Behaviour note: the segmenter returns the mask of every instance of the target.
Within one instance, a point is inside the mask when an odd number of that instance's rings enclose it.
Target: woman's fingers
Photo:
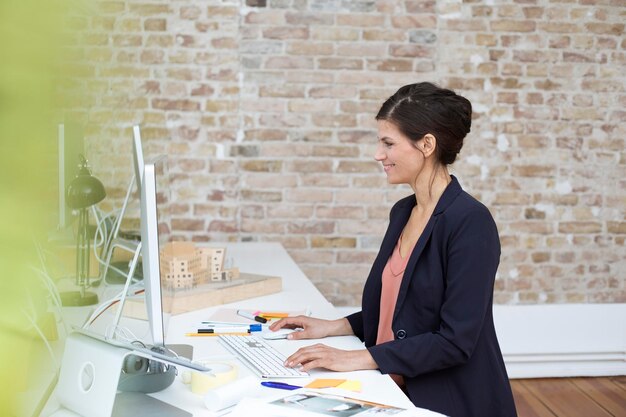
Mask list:
[[[276,322],[271,324],[269,328],[270,330],[275,331],[276,331],[282,328],[292,328],[303,327],[301,321],[302,320],[298,320],[300,316],[296,316],[298,317],[291,317],[283,318]]]
[[[315,345],[300,349],[288,358],[287,359],[284,366],[295,367],[301,364],[306,371],[316,368],[321,367],[332,370],[338,370],[341,366],[339,358],[348,352],[336,349],[320,344]]]
[[[321,344],[317,344],[310,346],[301,348],[285,360],[285,366],[292,367],[302,366],[304,371],[308,371],[315,368],[323,368],[335,371],[350,371],[362,369],[377,369],[378,366],[370,354],[366,349],[360,350],[343,350],[334,348]]]

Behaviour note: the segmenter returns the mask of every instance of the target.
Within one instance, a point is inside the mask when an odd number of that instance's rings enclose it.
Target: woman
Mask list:
[[[344,351],[319,344],[300,349],[287,359],[286,366],[303,366],[304,370],[320,367],[338,371],[376,369],[389,374],[404,390],[415,405],[452,416],[501,417],[516,416],[514,402],[496,335],[492,316],[493,286],[500,255],[499,237],[495,223],[487,208],[464,191],[455,177],[450,175],[447,168],[455,159],[471,126],[471,102],[451,91],[426,82],[402,87],[384,103],[377,116],[379,144],[374,158],[382,163],[389,184],[409,184],[415,194],[398,201],[391,210],[389,226],[364,288],[361,311],[339,320],[323,320],[301,316],[283,319],[271,325],[272,331],[283,327],[304,329],[289,336],[293,339],[318,338],[337,335],[355,335],[364,341],[366,350]]]

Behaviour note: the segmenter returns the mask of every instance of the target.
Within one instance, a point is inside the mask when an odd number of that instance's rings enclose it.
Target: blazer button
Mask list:
[[[404,339],[406,336],[406,331],[401,329],[396,332],[397,339]]]

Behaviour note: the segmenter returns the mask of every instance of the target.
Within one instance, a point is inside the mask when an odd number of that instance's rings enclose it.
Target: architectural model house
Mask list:
[[[168,242],[162,249],[160,259],[161,275],[165,282],[165,287],[174,290],[181,290],[192,289],[200,285],[215,282],[229,281],[239,277],[239,272],[237,268],[224,269],[225,248],[196,247],[193,242]]]

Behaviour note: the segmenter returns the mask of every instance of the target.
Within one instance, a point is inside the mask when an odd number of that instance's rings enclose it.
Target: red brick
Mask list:
[[[311,118],[314,125],[322,127],[356,127],[356,120],[354,115],[342,114],[313,114]]]
[[[164,52],[160,50],[145,50],[141,53],[140,62],[148,64],[159,64],[164,62]]]
[[[428,28],[435,28],[437,21],[435,16],[423,15],[397,15],[395,16],[391,16],[391,23],[393,27],[398,28],[405,29]]]
[[[333,85],[334,86],[322,87],[314,87],[309,90],[309,96],[317,98],[355,98],[357,94],[356,88],[352,87],[337,86]]]
[[[334,15],[330,14],[326,14],[313,12],[288,12],[285,17],[288,24],[293,25],[334,25]]]
[[[359,40],[360,35],[360,31],[352,28],[340,27],[317,27],[315,26],[311,28],[311,38],[316,40],[335,41],[355,41]]]
[[[378,27],[383,26],[385,22],[385,15],[360,14],[338,14],[336,17],[336,26],[347,26]],[[332,24],[332,19],[331,22],[326,24]]]
[[[620,36],[624,34],[624,30],[625,24],[621,23],[614,24],[600,23],[587,23],[584,28],[589,31],[598,34],[603,34],[616,36]]]
[[[273,27],[263,30],[262,34],[264,38],[273,39],[305,39],[309,38],[309,31],[307,27],[293,27],[287,26],[285,27]]]
[[[287,172],[294,172],[303,173],[310,172],[316,173],[325,172],[332,172],[332,161],[324,160],[294,160],[289,162]]]
[[[201,10],[199,7],[195,6],[181,6],[180,11],[180,17],[183,19],[196,20],[199,16],[200,18]]]
[[[112,37],[113,45],[121,47],[136,47],[142,45],[142,37],[138,35],[114,35]]]
[[[219,232],[236,233],[238,230],[238,223],[234,221],[214,220],[210,222],[210,223],[207,229],[208,232]]]
[[[292,222],[287,224],[287,232],[295,234],[321,234],[319,233],[328,234],[335,232],[335,221],[310,221],[306,222]]]
[[[407,72],[412,70],[413,62],[410,60],[395,59],[381,60],[367,59],[367,68],[370,70],[397,72]]]
[[[170,47],[174,45],[174,36],[169,34],[165,35],[158,35],[152,34],[147,37],[145,45],[149,47],[152,46],[166,47]]]
[[[167,30],[167,26],[166,19],[156,18],[149,18],[144,21],[144,30],[147,31],[165,31]]]
[[[403,42],[407,40],[407,35],[405,30],[393,30],[371,29],[367,29],[369,30],[364,30],[362,36],[364,40],[369,41],[398,41]]]
[[[609,233],[616,234],[626,234],[626,222],[611,221],[607,221],[607,230]]]
[[[237,18],[239,14],[239,8],[235,6],[230,6],[227,5],[223,6],[208,6],[206,10],[207,10],[207,16],[211,18],[219,19],[221,20],[225,18]]]
[[[314,65],[312,58],[300,57],[271,57],[266,61],[265,67],[271,69],[312,69]]]
[[[312,151],[312,155],[316,157],[324,156],[335,157],[350,157],[355,158],[359,156],[359,151],[358,147],[354,146],[337,146],[326,145],[322,146],[314,146]]]
[[[166,15],[172,13],[172,9],[167,5],[153,4],[134,4],[130,3],[129,6],[129,10],[133,13],[141,16],[145,16],[161,14]]]
[[[334,45],[331,43],[314,42],[310,41],[299,42],[291,42],[287,44],[287,52],[291,55],[332,55],[334,51]]]
[[[391,44],[389,48],[389,55],[396,57],[428,58],[433,58],[435,50],[434,48],[417,45],[395,45]]]
[[[362,207],[356,206],[317,206],[315,212],[316,218],[325,219],[329,218],[332,219],[364,219],[364,211]]]
[[[363,60],[359,59],[337,58],[321,58],[318,60],[320,69],[349,69],[358,70],[363,68]]]
[[[153,99],[151,103],[152,103],[152,108],[166,110],[192,111],[200,110],[200,103],[190,100],[179,100],[157,99]]]
[[[204,230],[205,226],[204,224],[204,220],[200,219],[191,219],[175,218],[171,218],[171,226],[173,230],[196,231],[200,231]]]
[[[488,30],[484,20],[480,19],[464,19],[460,20],[456,19],[447,19],[440,22],[445,29],[452,31],[473,32],[484,31]],[[508,24],[505,31],[511,31]],[[492,30],[497,31],[499,30],[494,28],[492,22]]]
[[[238,45],[238,43],[236,39],[231,37],[223,37],[225,38],[220,38],[212,39],[211,41],[211,45],[216,49],[236,49]]]
[[[436,0],[421,0],[413,1],[409,0],[404,2],[406,9],[407,13],[436,13]]]
[[[305,93],[304,86],[288,85],[272,85],[268,86],[262,86],[259,91],[259,97],[287,97],[291,98],[304,97]]]
[[[585,234],[592,233],[599,233],[602,231],[602,227],[601,223],[595,222],[560,222],[557,230],[561,233],[581,233]]]
[[[536,29],[536,23],[531,20],[504,20],[494,20],[490,22],[490,27],[492,31],[499,32],[534,32]],[[478,30],[484,30],[483,28]]]
[[[331,237],[322,236],[318,237],[311,237],[311,248],[356,248],[356,238],[336,237]]]

